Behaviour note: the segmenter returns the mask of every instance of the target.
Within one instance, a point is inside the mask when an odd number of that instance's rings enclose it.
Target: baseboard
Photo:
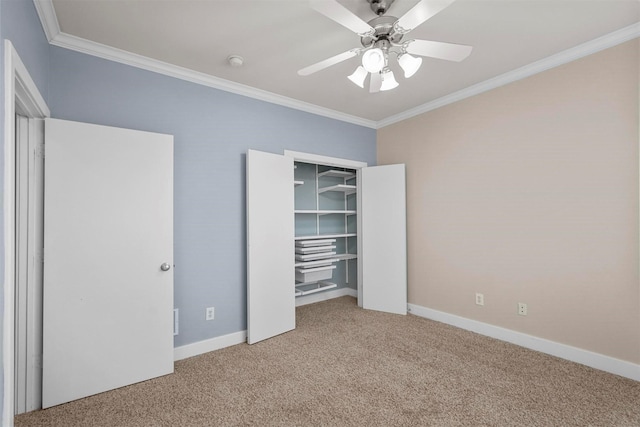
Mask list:
[[[424,307],[412,304],[408,304],[409,313],[425,318],[454,326],[493,338],[512,343],[527,348],[581,364],[600,370],[638,381],[640,381],[640,365],[597,353],[548,340],[470,319]]]
[[[357,298],[357,290],[349,288],[339,288],[341,289],[332,290],[304,296],[296,297],[295,303],[296,307],[319,302],[325,301],[330,299],[337,298],[345,296],[351,296]]]
[[[234,333],[201,341],[174,348],[174,361],[180,360],[216,350],[246,342],[247,334],[246,330]]]

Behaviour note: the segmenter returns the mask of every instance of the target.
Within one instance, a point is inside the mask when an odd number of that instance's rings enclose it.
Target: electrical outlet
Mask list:
[[[214,320],[214,307],[209,307],[207,308],[206,309],[206,320]]]
[[[518,303],[518,315],[526,316],[527,314],[527,304],[525,303]]]
[[[475,296],[475,303],[478,305],[483,306],[484,304],[484,295],[481,293],[476,293]]]

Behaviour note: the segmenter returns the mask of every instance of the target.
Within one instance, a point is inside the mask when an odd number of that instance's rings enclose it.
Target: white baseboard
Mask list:
[[[174,348],[174,361],[180,360],[216,350],[246,342],[247,334],[246,330],[237,332],[222,336],[213,338]]]
[[[296,298],[295,303],[296,307],[319,302],[325,301],[330,299],[337,298],[345,296],[351,296],[357,298],[357,290],[349,288],[342,288],[340,289],[333,290],[297,297]]]
[[[511,343],[530,349],[588,366],[597,369],[635,380],[640,382],[640,365],[567,345],[496,326],[413,304],[408,304],[409,313],[425,318],[454,326],[480,334]]]

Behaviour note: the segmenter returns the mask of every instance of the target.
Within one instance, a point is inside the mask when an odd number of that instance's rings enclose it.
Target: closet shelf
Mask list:
[[[338,287],[336,283],[320,281],[316,283],[308,283],[296,284],[296,288],[303,286],[311,286],[315,285],[316,287],[306,290],[299,289],[295,289],[296,296],[308,295],[315,293]]]
[[[334,252],[319,252],[321,253],[301,254],[295,254],[295,260],[300,261],[311,261],[329,258],[330,258],[337,254]]]
[[[294,212],[297,214],[317,214],[323,216],[321,215],[337,214],[356,215],[358,211],[354,210],[295,210]]]
[[[346,195],[354,194],[357,190],[357,187],[354,185],[338,184],[333,186],[323,187],[318,189],[318,193],[321,194],[325,192],[331,191],[338,192],[342,192]]]
[[[336,255],[331,258],[338,261],[346,260],[357,259],[357,254],[345,253],[343,254],[336,254]]]
[[[318,177],[328,176],[326,177],[335,177],[348,178],[355,177],[355,173],[346,171],[336,170],[327,170],[327,171],[319,173]]]
[[[342,234],[337,234],[317,235],[297,236],[293,239],[297,240],[304,240],[329,238],[333,238],[354,237],[358,235],[355,233],[344,233]]]
[[[357,254],[347,253],[343,253],[339,254],[335,254],[321,259],[309,261],[299,261],[294,264],[295,267],[304,267],[323,266],[328,265],[332,263],[341,261],[346,260],[357,259]]]
[[[295,246],[298,247],[303,247],[322,246],[331,244],[336,242],[336,239],[313,239],[311,240],[300,240],[296,242],[295,241]]]
[[[294,267],[308,267],[321,266],[330,265],[335,262],[338,262],[339,260],[336,255],[335,259],[332,255],[332,257],[329,257],[322,259],[310,261],[302,261],[294,263]]]
[[[336,268],[336,266],[334,265],[322,265],[324,266],[310,267],[296,268],[296,272],[303,274],[319,272],[332,270]]]
[[[330,252],[337,247],[334,245],[328,245],[324,246],[295,246],[295,253],[298,254],[325,253]]]
[[[338,267],[335,265],[329,265],[325,266],[321,266],[309,268],[295,268],[295,280],[302,283],[307,282],[323,280],[331,279],[333,274],[333,270]]]

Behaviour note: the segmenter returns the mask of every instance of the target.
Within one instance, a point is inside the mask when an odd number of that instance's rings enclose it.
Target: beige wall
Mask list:
[[[378,164],[405,163],[407,167],[409,302],[640,364],[640,304],[638,231],[639,169],[639,41],[634,40],[517,82],[378,130]],[[528,303],[528,317],[516,315],[517,302]],[[475,292],[484,293],[485,306],[475,306]]]

